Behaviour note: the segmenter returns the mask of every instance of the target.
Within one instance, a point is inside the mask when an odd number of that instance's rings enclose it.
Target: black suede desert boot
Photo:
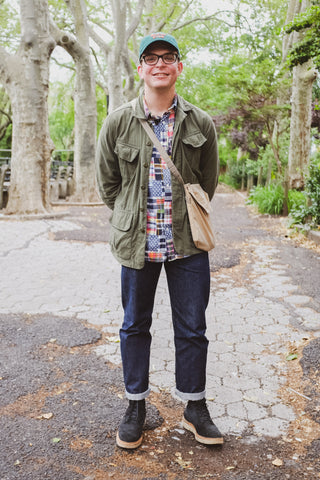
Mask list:
[[[205,399],[197,401],[189,401],[186,408],[184,412],[183,423],[184,428],[190,431],[195,435],[195,439],[199,442],[203,444],[212,445],[223,444],[224,440],[222,435],[211,419],[206,403]]]
[[[117,445],[122,448],[129,449],[134,449],[140,446],[142,442],[143,438],[142,432],[146,416],[145,399],[137,401],[129,400],[129,405],[126,411],[118,430],[116,440]]]

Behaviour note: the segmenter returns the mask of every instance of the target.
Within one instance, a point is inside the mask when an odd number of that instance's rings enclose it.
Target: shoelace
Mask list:
[[[125,416],[126,421],[130,421],[132,419],[137,420],[139,417],[139,407],[137,404],[131,403],[130,403],[127,409]]]
[[[136,419],[138,416],[138,408],[133,405],[129,405],[129,406],[126,412],[126,419],[127,421],[132,419]]]
[[[213,423],[206,405],[205,401],[200,403],[196,402],[195,404],[195,407],[199,415],[200,420],[206,422]]]

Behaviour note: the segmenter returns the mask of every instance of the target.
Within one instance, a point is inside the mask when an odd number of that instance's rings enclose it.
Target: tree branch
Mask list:
[[[103,40],[101,36],[96,33],[89,25],[88,28],[89,34],[93,41],[107,54],[109,54],[111,50],[110,46]]]
[[[143,10],[145,4],[145,0],[139,0],[135,15],[134,15],[126,32],[126,42],[128,42],[128,41],[135,31],[138,26],[140,22]]]
[[[96,80],[96,85],[100,87],[107,96],[108,94],[108,90],[107,86],[98,80],[96,78],[95,82]]]
[[[172,9],[166,18],[167,19],[161,19],[161,21],[152,29],[155,31],[162,31],[163,27],[167,24],[167,22],[172,16],[175,10],[176,6],[175,4]]]
[[[12,56],[1,46],[0,47],[0,79],[5,83],[9,76],[7,61],[8,63],[8,59]]]
[[[106,27],[105,24],[104,24],[97,20],[90,19],[91,22],[100,28],[104,31],[111,36],[113,36],[113,31]]]
[[[52,18],[51,16],[49,20],[50,24],[50,32],[55,40],[57,45],[63,48],[71,55],[74,60],[81,55],[83,51],[83,48],[74,36],[59,29],[59,28]]]
[[[207,22],[207,21],[215,19],[220,22],[225,24],[231,28],[235,28],[236,26],[235,24],[231,24],[225,20],[219,18],[215,18],[221,13],[225,13],[230,11],[220,11],[211,15],[203,17],[197,17],[193,19],[191,19],[179,25],[178,25],[172,29],[174,31],[196,22]]]
[[[184,15],[190,6],[192,5],[193,1],[194,0],[190,0],[186,5],[184,9],[183,9],[181,13],[176,20],[174,25],[172,29],[173,32],[177,26]]]
[[[55,64],[61,67],[68,69],[72,71],[73,71],[77,70],[71,65],[64,63],[59,62],[56,58],[52,56],[52,59]]]
[[[9,113],[1,109],[0,108],[0,113],[5,116],[6,116],[10,123],[11,121],[12,123],[12,119],[9,114]]]
[[[96,53],[92,47],[91,50],[91,51],[95,59],[98,70],[102,77],[105,79],[106,75],[105,76],[105,71],[100,64],[99,60]],[[100,84],[96,78],[96,83],[102,87],[105,92],[107,89],[107,87],[102,85],[101,82]]]
[[[12,119],[9,117],[0,127],[0,139],[1,141],[4,137],[6,133],[6,131],[10,124],[12,124]],[[4,111],[3,113],[5,113]]]

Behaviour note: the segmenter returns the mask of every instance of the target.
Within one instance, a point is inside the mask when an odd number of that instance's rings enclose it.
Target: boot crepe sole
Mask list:
[[[134,449],[139,447],[142,443],[143,439],[143,434],[137,441],[133,442],[126,442],[120,439],[118,432],[117,431],[116,442],[117,446],[121,448],[128,449]]]
[[[205,437],[198,434],[193,424],[189,422],[184,418],[182,423],[184,428],[191,432],[195,435],[195,439],[200,443],[208,445],[214,445],[223,444],[224,442],[223,437]]]

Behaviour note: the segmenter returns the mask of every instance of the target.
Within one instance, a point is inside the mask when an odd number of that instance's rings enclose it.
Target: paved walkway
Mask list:
[[[312,299],[303,293],[294,278],[288,275],[287,265],[278,260],[279,247],[266,236],[261,239],[251,238],[241,245],[241,261],[239,265],[212,273],[211,297],[207,317],[210,345],[208,361],[208,378],[207,393],[209,408],[218,426],[223,432],[238,435],[250,428],[254,436],[277,436],[285,433],[295,414],[290,405],[285,404],[279,393],[286,380],[287,356],[291,342],[300,342],[307,335],[318,336],[320,332],[320,313],[309,305]],[[107,335],[107,343],[96,348],[96,354],[115,364],[120,364],[118,332],[122,317],[119,293],[120,267],[111,255],[109,245],[101,242],[89,243],[72,241],[54,240],[59,232],[81,230],[80,224],[67,217],[57,219],[22,221],[0,221],[0,314],[25,312],[31,314],[47,313],[75,318],[103,328]],[[174,352],[169,300],[164,273],[160,279],[155,305],[150,379],[153,390],[172,390],[174,386]]]

